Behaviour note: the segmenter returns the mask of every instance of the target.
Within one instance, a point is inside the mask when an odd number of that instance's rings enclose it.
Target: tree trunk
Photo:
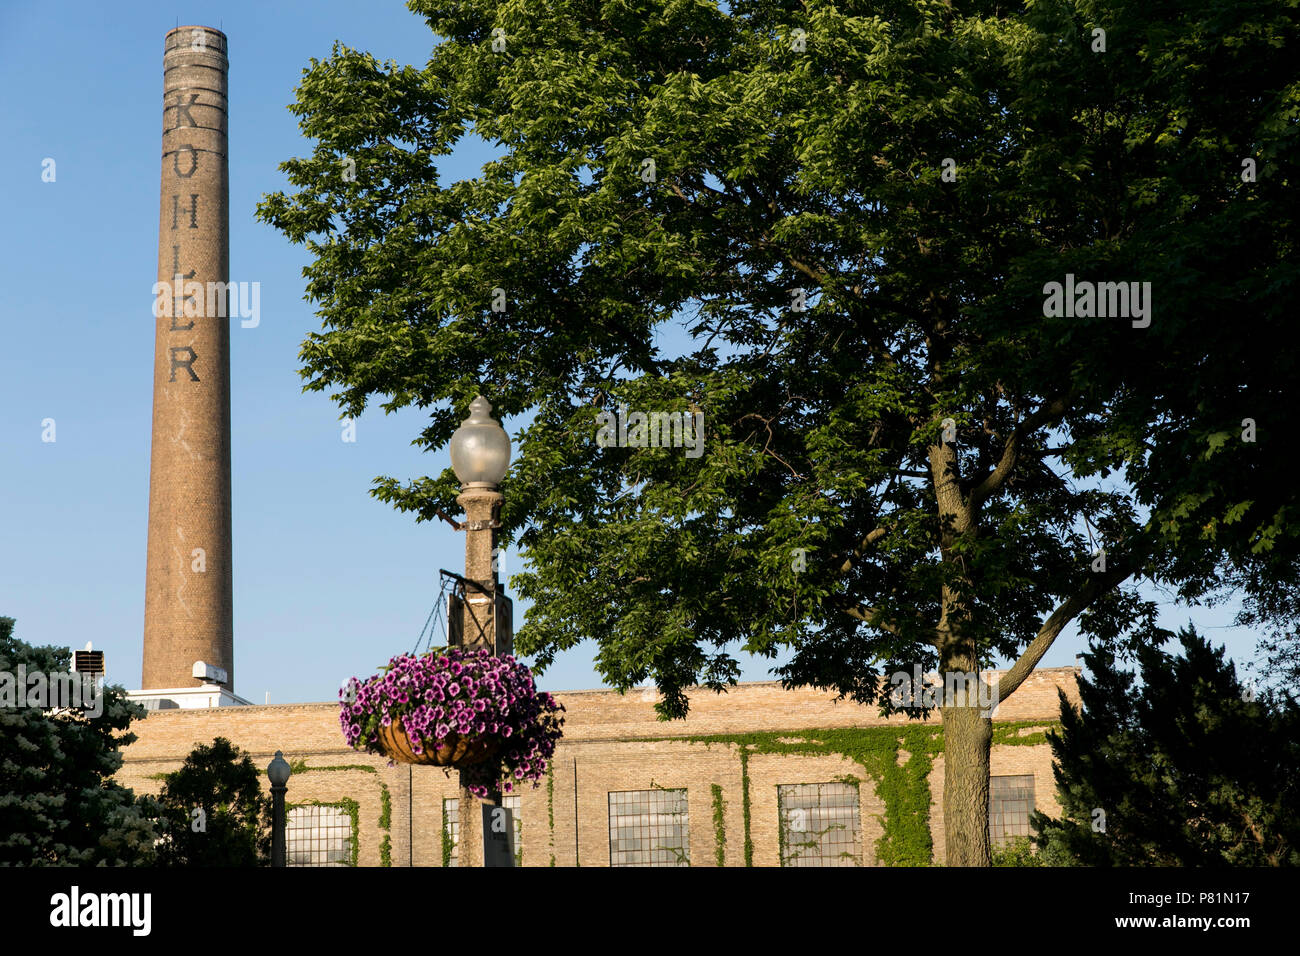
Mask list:
[[[943,561],[949,568],[940,592],[941,612],[936,628],[940,679],[946,692],[949,678],[962,677],[962,693],[944,697],[940,710],[943,718],[945,771],[943,804],[946,852],[945,864],[949,866],[990,866],[989,825],[989,778],[992,731],[991,716],[983,716],[977,689],[973,701],[968,679],[972,674],[976,684],[982,684],[975,631],[971,627],[972,584],[966,575],[964,559],[954,547],[963,540],[973,540],[978,533],[979,513],[976,491],[963,492],[955,443],[945,441],[930,447],[929,456],[942,532],[940,546]]]
[[[989,784],[992,719],[982,716],[980,707],[962,707],[942,708],[944,732],[944,784],[943,805],[947,866],[991,866],[989,837]]]

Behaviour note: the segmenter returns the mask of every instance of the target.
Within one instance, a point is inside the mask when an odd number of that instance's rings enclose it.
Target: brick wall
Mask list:
[[[580,691],[555,694],[566,709],[565,732],[553,761],[553,798],[548,801],[547,783],[521,791],[524,866],[560,865],[609,866],[609,792],[686,788],[691,865],[716,865],[712,785],[721,786],[725,808],[725,865],[744,864],[744,808],[740,751],[733,744],[692,742],[685,737],[765,731],[798,733],[817,729],[907,725],[906,717],[881,718],[876,709],[834,699],[832,694],[808,689],[784,691],[777,682],[743,683],[721,696],[701,689],[691,695],[691,713],[685,721],[659,722],[655,717],[651,692]],[[434,767],[387,766],[386,758],[350,750],[342,740],[336,703],[157,711],[131,726],[138,739],[127,750],[118,781],[140,792],[156,793],[161,785],[155,775],[176,769],[193,747],[222,735],[250,754],[262,769],[280,749],[291,762],[307,764],[289,780],[288,801],[330,803],[346,797],[359,803],[360,866],[380,865],[380,841],[389,836],[393,866],[441,866],[442,800],[458,796],[456,777]],[[828,782],[847,776],[864,777],[863,767],[839,755],[749,755],[751,836],[756,866],[780,865],[777,785]],[[1055,720],[1059,712],[1057,688],[1078,703],[1074,668],[1039,669],[997,710],[996,721]],[[1036,809],[1059,814],[1048,746],[994,746],[992,774],[1033,774]],[[884,808],[869,779],[860,786],[860,845],[863,863],[872,865]],[[936,863],[944,859],[942,805],[943,757],[939,755],[930,773],[932,830]],[[389,830],[379,828],[384,787],[392,800]]]

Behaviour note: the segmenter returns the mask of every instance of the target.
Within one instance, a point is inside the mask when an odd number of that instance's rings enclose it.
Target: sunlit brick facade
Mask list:
[[[658,722],[651,692],[578,691],[555,694],[566,709],[565,731],[548,780],[519,794],[522,863],[526,866],[693,865],[746,865],[746,817],[752,866],[876,864],[885,806],[864,767],[839,753],[771,753],[727,738],[753,733],[795,747],[818,738],[818,731],[909,726],[908,721],[813,690],[784,691],[776,682],[743,683],[723,696],[700,689],[691,694],[691,715],[684,721]],[[335,809],[299,811],[289,850],[302,862],[351,862],[351,842],[340,852],[339,840],[354,840],[357,865],[431,866],[445,863],[444,802],[458,797],[456,778],[431,767],[388,766],[384,758],[351,750],[344,744],[335,703],[156,711],[131,726],[139,739],[127,749],[118,780],[140,792],[157,792],[159,774],[175,769],[194,746],[224,735],[265,767],[277,749],[297,766],[288,786],[288,803]],[[991,759],[992,776],[1008,779],[995,790],[1006,795],[995,830],[1014,836],[1031,789],[1033,808],[1058,814],[1048,745],[995,743]],[[1078,702],[1074,668],[1039,669],[999,708],[994,720],[1008,739],[1033,739],[1059,717],[1058,688]],[[944,759],[938,753],[928,775],[934,863],[944,861],[942,802]],[[387,790],[388,827],[380,826]],[[346,833],[355,810],[355,838]],[[316,843],[306,845],[313,827]]]

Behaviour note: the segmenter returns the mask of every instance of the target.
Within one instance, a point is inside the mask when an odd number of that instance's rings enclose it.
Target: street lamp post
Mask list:
[[[450,444],[452,467],[463,488],[456,501],[465,512],[466,546],[464,619],[460,630],[465,651],[486,647],[492,653],[496,652],[496,613],[498,585],[493,563],[499,529],[499,512],[503,497],[497,489],[509,466],[512,451],[509,438],[499,423],[491,417],[492,405],[480,394],[470,405],[470,415],[453,435]],[[484,866],[483,806],[462,782],[459,801],[459,866]]]
[[[267,770],[271,785],[273,808],[272,858],[270,863],[274,867],[286,867],[285,800],[288,779],[291,775],[291,768],[288,762],[284,760],[282,752],[277,750]]]

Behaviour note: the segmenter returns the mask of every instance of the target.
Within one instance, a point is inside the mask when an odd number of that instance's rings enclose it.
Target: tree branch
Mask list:
[[[968,503],[971,513],[975,514],[986,500],[1004,486],[1014,470],[1018,461],[1021,441],[1028,435],[1041,426],[1059,419],[1068,408],[1076,392],[1073,388],[1065,393],[1048,400],[1037,410],[1021,421],[1015,428],[1007,441],[997,465],[979,480],[969,494]]]
[[[1070,621],[1089,607],[1093,602],[1134,573],[1137,568],[1124,562],[1105,572],[1093,572],[1088,582],[1075,594],[1061,604],[1047,619],[1013,666],[1001,679],[998,686],[998,703],[1006,700],[1024,681],[1035,668],[1059,634]]]
[[[434,511],[437,516],[450,525],[457,531],[464,531],[467,524],[458,522],[453,519],[449,516],[440,508],[435,508]]]
[[[840,569],[840,573],[846,573],[851,569],[853,558],[859,557],[863,550],[882,538],[890,531],[896,522],[892,522],[874,529],[865,536],[860,544],[845,561]]]
[[[881,613],[880,609],[866,606],[859,606],[845,609],[845,613],[872,626],[879,628],[895,635],[899,635],[899,630],[895,625],[877,619]]]

